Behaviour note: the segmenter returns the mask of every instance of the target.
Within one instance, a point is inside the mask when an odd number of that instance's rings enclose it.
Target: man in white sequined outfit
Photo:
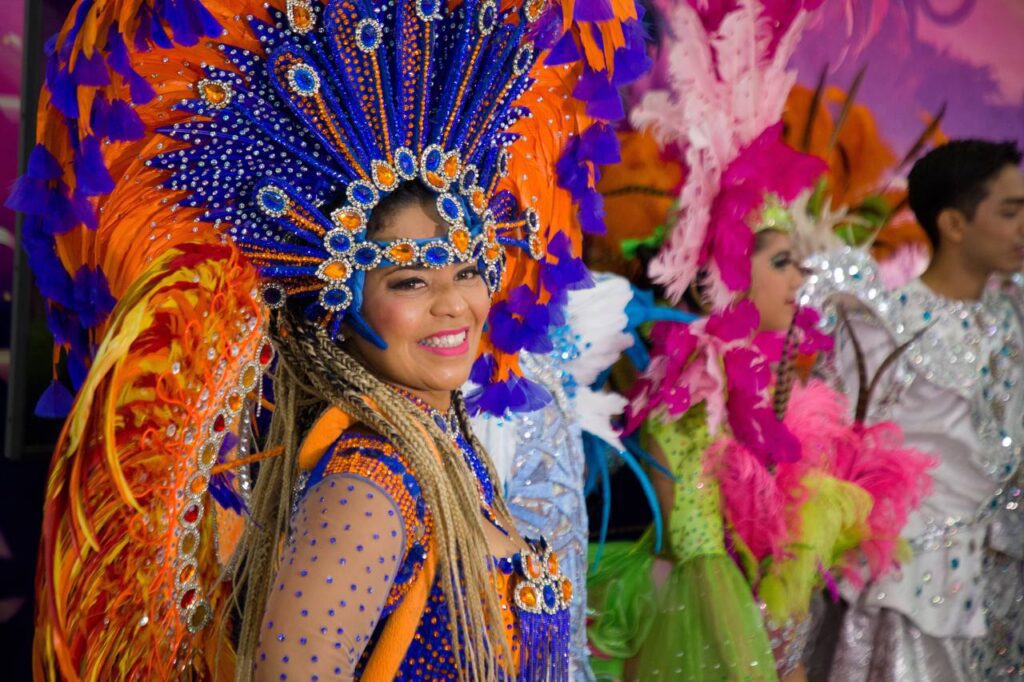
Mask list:
[[[823,366],[867,421],[892,420],[904,428],[906,444],[939,457],[932,492],[911,516],[903,534],[913,554],[896,572],[861,591],[843,590],[847,603],[828,679],[846,682],[947,682],[1016,678],[1022,660],[1019,606],[1024,597],[1020,575],[1024,536],[1015,517],[1021,492],[1016,484],[1024,439],[1024,359],[1019,288],[1001,282],[1024,266],[1024,178],[1019,167],[1022,156],[1014,145],[962,139],[937,148],[917,162],[909,176],[909,203],[933,245],[934,255],[924,275],[898,290],[886,291],[873,261],[861,250],[847,250],[814,258],[803,301],[821,304],[836,335],[836,350]]]

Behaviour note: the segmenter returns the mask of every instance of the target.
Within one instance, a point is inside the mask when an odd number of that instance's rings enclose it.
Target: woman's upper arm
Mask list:
[[[280,568],[271,588],[264,617],[255,672],[257,681],[352,679],[357,664],[385,608],[390,589],[403,558],[405,538],[402,516],[393,497],[367,478],[346,473],[329,475],[306,492],[293,517],[293,534],[283,549]]]

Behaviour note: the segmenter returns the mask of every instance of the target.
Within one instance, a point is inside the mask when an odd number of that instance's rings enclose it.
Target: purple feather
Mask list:
[[[579,60],[581,56],[573,36],[570,32],[566,32],[551,50],[545,60],[545,65],[550,66],[556,66],[574,62]]]
[[[121,34],[114,24],[108,34],[108,53],[107,61],[110,68],[120,74],[129,84],[131,99],[134,104],[146,104],[155,97],[155,92],[146,80],[131,68],[127,47]],[[148,25],[145,21],[141,21],[138,33],[142,33],[142,28]],[[143,50],[148,49],[148,36],[143,42]],[[139,37],[137,33],[136,40],[136,47],[138,48]],[[145,35],[149,35],[148,28]]]
[[[161,22],[160,17],[154,13],[150,17],[149,28],[150,38],[153,43],[160,48],[169,49],[173,47],[173,43],[167,34]]]
[[[620,151],[617,137],[614,130],[605,123],[596,123],[590,127],[581,135],[578,153],[582,158],[600,165],[609,165],[617,163],[621,160]]]
[[[87,327],[93,327],[101,323],[113,309],[116,301],[111,294],[106,277],[100,269],[93,270],[86,266],[82,266],[77,272],[74,278],[74,302],[72,308],[79,316],[83,325]]]
[[[576,0],[573,13],[574,20],[579,22],[586,21],[594,22],[601,21],[608,21],[615,18],[614,12],[608,0]]]
[[[139,140],[144,134],[145,130],[141,119],[130,104],[122,100],[114,100],[110,106],[110,111],[107,123],[107,133],[110,140],[124,142]]]
[[[72,344],[68,355],[67,370],[72,381],[72,385],[76,392],[79,388],[80,389],[86,378],[88,373],[88,365],[87,360],[89,349],[82,344]]]
[[[32,177],[41,180],[54,180],[62,177],[62,170],[60,165],[56,158],[41,144],[36,144],[30,155],[27,168],[27,174]]]
[[[34,415],[43,418],[65,418],[70,411],[73,401],[73,396],[65,386],[56,379],[54,379],[40,397],[35,406]]]
[[[110,84],[110,77],[104,60],[101,54],[97,51],[90,57],[86,57],[83,52],[78,55],[74,69],[71,76],[75,83],[80,86],[102,87]]]
[[[42,210],[42,228],[51,235],[62,234],[76,227],[79,223],[74,208],[68,196],[68,186],[60,181],[57,186],[49,189],[46,196],[46,200]]]
[[[208,488],[208,492],[221,507],[227,510],[232,510],[241,516],[246,510],[244,501],[240,495],[231,484],[234,477],[231,472],[222,472],[211,477]]]
[[[603,196],[598,191],[588,188],[578,199],[578,215],[581,227],[587,234],[605,234],[607,229],[604,218]]]
[[[78,191],[87,196],[93,196],[110,193],[114,188],[114,183],[105,165],[102,155],[99,140],[94,136],[88,136],[81,141],[74,165]]]
[[[90,198],[77,190],[72,196],[71,201],[76,218],[90,230],[94,230],[98,229],[98,216]]]
[[[72,286],[71,280],[62,263],[56,253],[52,237],[42,228],[42,218],[37,215],[27,215],[22,234],[22,244],[28,256],[29,266],[35,276],[35,284],[45,298],[63,305],[70,305]]]
[[[162,14],[162,18],[166,21],[172,32],[174,41],[183,46],[192,46],[199,42],[200,28],[197,24],[197,18],[192,10],[191,4],[185,0],[165,0],[158,11]]]

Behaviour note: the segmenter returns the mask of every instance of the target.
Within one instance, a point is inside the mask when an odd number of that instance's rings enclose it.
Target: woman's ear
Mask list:
[[[936,222],[942,243],[959,244],[965,239],[967,228],[967,220],[963,212],[955,208],[949,207],[942,210],[937,216]]]

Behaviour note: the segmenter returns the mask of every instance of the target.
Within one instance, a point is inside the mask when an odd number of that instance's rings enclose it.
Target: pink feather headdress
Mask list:
[[[686,1],[666,10],[667,30],[673,37],[664,54],[667,88],[647,92],[631,113],[632,124],[648,131],[663,145],[679,144],[689,171],[679,196],[680,209],[668,237],[649,269],[652,280],[664,286],[669,300],[676,304],[697,277],[714,310],[724,309],[733,301],[735,293],[748,290],[754,234],[748,222],[769,193],[788,203],[826,171],[821,160],[792,150],[781,141],[781,115],[796,73],[785,68],[808,17],[804,7],[819,4],[812,0],[792,1],[783,21],[772,8],[751,0],[741,0],[711,21]]]

